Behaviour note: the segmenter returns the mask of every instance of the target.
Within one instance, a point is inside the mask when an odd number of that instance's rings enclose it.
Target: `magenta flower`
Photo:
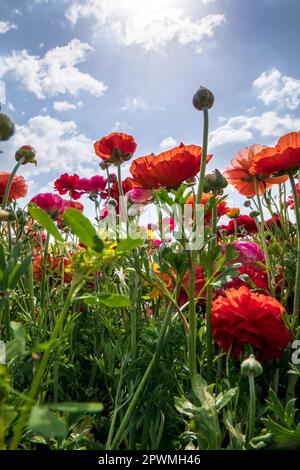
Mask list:
[[[59,192],[60,195],[64,195],[68,193],[72,199],[76,200],[80,198],[82,194],[82,192],[78,190],[78,184],[80,180],[80,178],[77,174],[71,175],[64,173],[54,182],[54,186],[55,190]]]
[[[236,263],[240,263],[245,266],[246,265],[255,265],[259,262],[265,264],[265,257],[260,247],[256,243],[247,241],[243,242],[244,241],[238,241],[236,242],[232,242],[229,244],[234,245],[235,251],[237,251],[240,255],[232,262]],[[225,251],[225,244],[222,248],[223,254]]]
[[[55,220],[64,210],[64,200],[58,195],[51,193],[40,193],[33,197],[30,202],[35,204],[43,210]]]
[[[105,188],[107,183],[107,180],[103,177],[99,175],[95,175],[90,178],[82,178],[78,181],[77,185],[77,189],[85,193],[98,193],[102,192]]]
[[[153,199],[153,195],[151,190],[140,188],[134,188],[125,193],[127,197],[128,197],[131,202],[141,204],[145,204],[150,203]]]

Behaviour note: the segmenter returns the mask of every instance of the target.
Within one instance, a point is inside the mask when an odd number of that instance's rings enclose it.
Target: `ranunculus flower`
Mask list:
[[[266,147],[255,144],[248,147],[243,148],[239,150],[231,161],[231,165],[223,172],[229,184],[233,185],[238,191],[242,195],[250,197],[255,195],[254,177],[249,170],[256,155]],[[260,176],[258,183],[259,194],[264,194],[266,190],[270,189],[272,184],[285,182],[287,178],[285,175],[277,178],[270,178]]]
[[[82,194],[82,190],[78,190],[78,186],[80,179],[80,178],[77,174],[71,175],[64,173],[54,182],[54,187],[59,193],[61,195],[69,194],[71,198],[76,200],[80,198]]]
[[[235,251],[239,253],[239,256],[232,261],[235,263],[240,263],[243,265],[257,265],[257,261],[265,264],[265,257],[262,250],[256,243],[247,241],[236,241],[229,244],[234,246]],[[224,253],[226,249],[226,245],[222,245],[222,252]]]
[[[212,210],[213,209],[208,209],[209,200],[213,197],[212,193],[203,193],[201,203],[202,205],[206,206],[205,209],[206,211],[204,215],[204,219],[205,223],[209,224],[211,222]],[[227,205],[226,201],[220,201],[220,197],[217,197],[218,204],[217,205],[217,219],[221,218],[224,214],[225,216],[229,210],[229,208]],[[194,196],[191,196],[187,199],[186,204],[190,204],[193,208],[195,203]]]
[[[132,156],[136,149],[137,145],[133,137],[130,135],[123,133],[111,133],[98,141],[94,144],[94,148],[96,155],[103,159],[107,163],[121,163],[124,161],[128,161]]]
[[[267,361],[281,356],[282,350],[286,348],[292,337],[289,331],[285,325],[282,317],[285,310],[283,306],[273,297],[262,294],[251,292],[248,287],[243,286],[238,289],[231,288],[225,292],[225,296],[220,296],[213,301],[212,316],[212,320],[213,334],[219,346],[227,353],[232,345],[232,355],[236,357],[243,351],[247,343],[256,348],[259,352],[258,358],[263,361]]]
[[[252,175],[273,175],[286,173],[290,170],[296,170],[300,168],[300,132],[291,132],[286,134],[279,139],[275,147],[266,147],[253,158],[252,164],[249,170]]]
[[[103,191],[104,191],[105,187],[106,187],[107,181],[104,177],[99,175],[95,175],[90,178],[81,178],[77,184],[77,189],[85,193],[99,193]]]
[[[63,211],[64,211],[69,208],[72,208],[77,210],[82,213],[84,210],[84,205],[79,201],[67,200],[63,200]]]
[[[26,182],[23,176],[15,176],[13,179],[12,185],[9,194],[8,200],[10,203],[10,201],[25,197],[27,195],[28,191],[28,187]],[[7,185],[10,177],[11,173],[4,171],[0,171],[0,201],[2,201],[5,191]]]
[[[243,228],[248,234],[253,233],[257,233],[258,229],[255,220],[251,217],[247,215],[241,215],[235,219],[230,220],[228,224],[229,225],[222,225],[219,227],[219,231],[224,230],[225,230],[227,235],[231,235],[235,234],[235,227],[237,227],[237,231],[238,235],[240,234],[240,230],[239,229]]]
[[[72,279],[71,272],[71,260],[69,256],[59,256],[55,257],[48,255],[46,261],[46,273],[51,281],[57,283],[61,283],[62,275],[62,268],[64,268],[64,282],[67,284],[71,283]],[[34,276],[36,280],[40,281],[42,277],[42,271],[43,255],[39,254],[34,258],[33,263],[33,270]]]
[[[184,181],[197,175],[200,169],[200,166],[202,150],[200,146],[194,145],[188,145],[180,144],[179,146],[156,155],[153,154],[138,158],[133,161],[130,167],[130,171],[135,181],[143,187],[147,189],[158,189],[163,187],[168,188],[176,188]],[[207,155],[207,162],[211,159],[212,155]]]
[[[32,198],[30,202],[35,204],[43,210],[54,219],[58,219],[56,218],[63,212],[64,208],[64,200],[58,195],[51,193],[40,193]]]
[[[126,197],[128,197],[130,201],[134,203],[145,204],[150,203],[153,199],[153,195],[151,190],[139,188],[134,188],[136,189],[131,189],[126,193]]]

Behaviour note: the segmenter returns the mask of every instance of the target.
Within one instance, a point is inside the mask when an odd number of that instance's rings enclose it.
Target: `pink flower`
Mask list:
[[[35,204],[43,210],[54,219],[58,219],[56,218],[63,212],[64,208],[64,200],[58,195],[51,193],[40,193],[32,198],[30,202]]]
[[[77,184],[77,189],[84,192],[85,193],[98,193],[102,192],[105,188],[107,183],[107,180],[103,177],[99,175],[94,175],[96,176],[92,176],[89,180],[88,178],[81,178]]]
[[[153,195],[151,190],[140,188],[135,188],[130,190],[126,193],[126,195],[130,201],[135,203],[146,204],[151,202],[153,198]]]
[[[234,245],[235,251],[239,253],[239,256],[232,262],[236,263],[240,263],[245,266],[246,265],[255,265],[259,262],[265,264],[265,257],[261,249],[257,244],[253,242],[248,242],[239,241],[235,242],[231,242],[230,245]],[[224,254],[226,245],[223,245],[222,250]]]

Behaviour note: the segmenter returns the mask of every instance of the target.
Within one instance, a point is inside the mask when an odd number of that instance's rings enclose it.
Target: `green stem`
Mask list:
[[[50,240],[50,235],[48,231],[44,250],[44,252],[42,262],[42,268],[41,287],[41,295],[40,300],[41,308],[44,308],[45,303],[46,285],[46,279],[47,261],[49,244]]]
[[[28,393],[27,398],[32,402],[36,400],[43,377],[48,364],[49,358],[52,351],[50,346],[44,353],[33,380],[30,389]],[[58,317],[50,338],[50,344],[54,343],[58,338],[60,330],[61,331],[63,323],[74,296],[78,289],[79,285],[72,285],[70,289],[63,309]],[[24,405],[22,409],[20,417],[15,429],[15,431],[10,446],[10,450],[16,450],[21,439],[22,435],[31,407],[30,405]]]
[[[255,421],[256,405],[255,384],[255,380],[253,376],[249,376],[249,421],[248,438],[248,442],[254,437],[255,431]]]
[[[118,200],[119,206],[119,231],[121,232],[120,221],[122,218],[120,215],[123,215],[123,217],[126,217],[126,210],[124,202],[124,193],[122,184],[121,169],[121,163],[117,164],[117,174],[118,180],[119,198],[119,202]],[[121,204],[120,202],[121,199]]]
[[[293,312],[294,322],[294,328],[296,328],[298,324],[299,320],[299,315],[300,293],[300,218],[299,201],[294,176],[291,170],[289,176],[293,195],[294,203],[294,211],[296,220],[298,241],[297,239],[297,259],[296,272],[294,292]]]
[[[5,190],[2,201],[1,208],[3,210],[5,210],[7,205],[11,188],[13,181],[14,178],[18,170],[25,160],[25,157],[24,157],[19,160],[19,161],[15,166],[11,174],[7,184]],[[1,226],[1,220],[0,222],[0,228]]]
[[[256,195],[260,217],[261,221],[259,225],[259,230],[261,241],[266,262],[267,270],[268,285],[271,293],[274,295],[275,286],[275,282],[271,267],[270,258],[266,242],[266,239],[264,234],[265,226],[265,222],[263,213],[263,209],[259,192],[257,176],[254,177],[254,182]]]
[[[197,318],[195,304],[195,265],[192,254],[190,251],[187,252],[190,265],[189,272],[189,332],[188,351],[189,365],[191,380],[197,372],[196,351],[197,327]]]
[[[204,181],[206,167],[206,163],[208,144],[208,131],[209,125],[208,110],[206,109],[204,110],[203,111],[203,120],[204,118],[203,127],[203,138],[202,151],[200,169],[198,188],[197,195],[197,204],[201,204],[202,196],[203,195]]]
[[[28,283],[29,301],[31,313],[31,316],[34,321],[35,317],[35,304],[34,289],[34,285],[33,266],[31,261],[28,268],[28,274],[27,272],[28,278]]]
[[[133,396],[130,404],[121,422],[118,430],[110,446],[105,450],[117,449],[122,439],[122,437],[129,421],[135,409],[139,399],[150,376],[153,368],[157,363],[161,353],[164,341],[165,336],[172,314],[172,303],[170,302],[163,321],[161,327],[155,352],[142,378],[140,383]]]

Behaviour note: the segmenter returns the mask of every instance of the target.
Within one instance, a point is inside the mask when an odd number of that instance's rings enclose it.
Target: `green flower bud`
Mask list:
[[[5,221],[14,220],[14,214],[12,212],[0,209],[0,221]]]
[[[15,131],[15,126],[13,122],[9,116],[7,114],[0,112],[0,141],[4,141],[9,140],[10,136],[11,138]]]
[[[249,199],[245,201],[243,205],[245,205],[243,206],[248,208],[251,207],[251,202]]]
[[[200,111],[202,111],[206,109],[210,109],[213,106],[214,102],[214,96],[212,92],[208,89],[202,86],[201,85],[195,94],[194,93],[193,100],[193,104],[196,109]]]
[[[263,369],[261,365],[255,358],[253,354],[251,354],[248,359],[244,360],[241,365],[241,374],[249,377],[253,376],[255,378],[259,376],[263,373]]]
[[[24,160],[22,164],[32,163],[36,165],[37,165],[36,155],[36,151],[35,150],[32,146],[28,145],[25,145],[21,147],[16,151],[15,156],[16,161],[19,161],[24,158]]]
[[[249,214],[250,217],[255,218],[259,216],[259,212],[254,210],[255,211],[251,211]]]
[[[226,178],[222,175],[220,171],[216,169],[215,171],[206,175],[205,174],[204,183],[204,189],[203,189],[205,193],[213,192],[217,192],[218,193],[228,185]]]

